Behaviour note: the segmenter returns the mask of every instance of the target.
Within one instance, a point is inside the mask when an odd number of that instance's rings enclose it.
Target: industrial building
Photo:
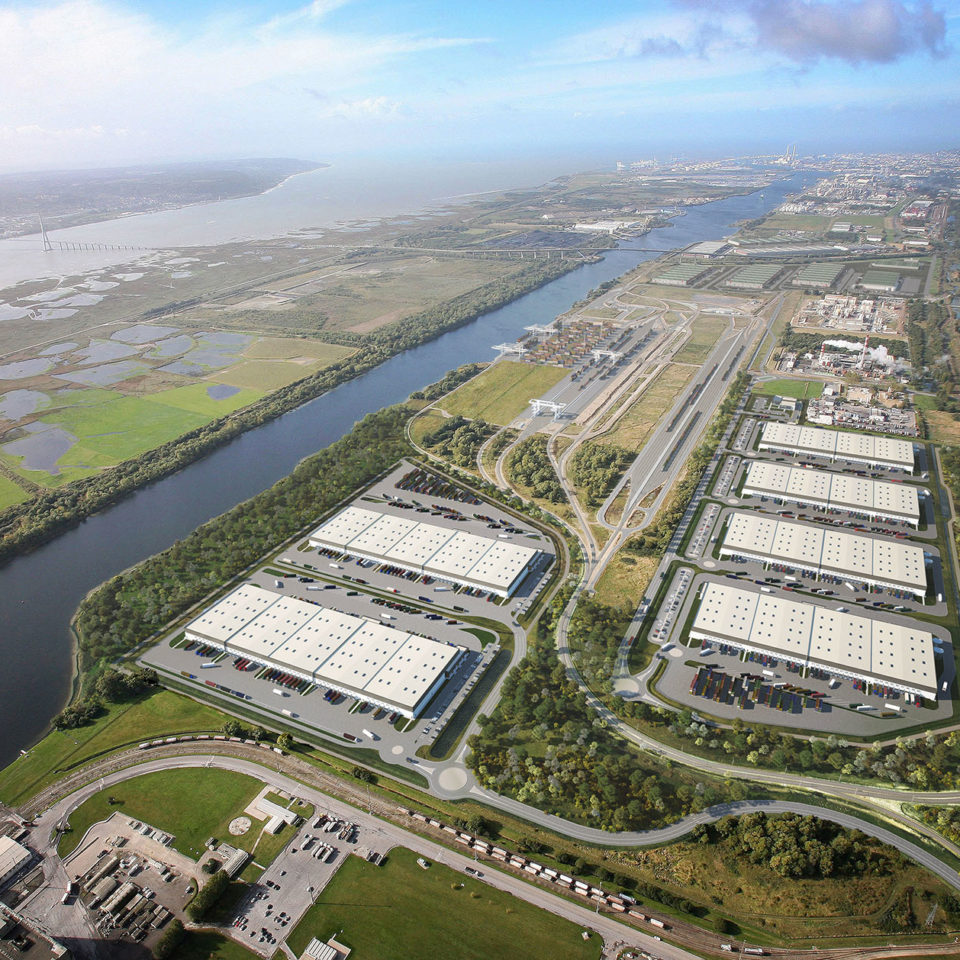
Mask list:
[[[513,594],[533,567],[540,554],[539,550],[500,539],[473,534],[432,523],[358,507],[350,506],[328,520],[310,535],[310,544],[382,563],[392,564],[408,571],[508,597]]]
[[[915,527],[919,526],[920,509],[917,488],[907,484],[886,482],[816,470],[795,467],[763,460],[749,462],[743,489],[743,495],[767,497],[808,507],[848,511],[868,517],[905,522]]]
[[[791,281],[792,286],[811,287],[821,289],[829,288],[834,284],[844,268],[844,264],[830,263],[813,263],[802,266]]]
[[[702,589],[700,606],[690,633],[691,638],[727,645],[801,666],[818,668],[836,676],[878,684],[934,700],[937,695],[936,672],[932,634],[925,630],[897,625],[808,602],[802,602],[708,581]]]
[[[762,290],[772,285],[775,280],[783,273],[784,267],[773,264],[755,264],[737,270],[732,277],[724,282],[724,286],[748,290]]]
[[[664,285],[681,286],[689,286],[709,271],[710,267],[695,263],[682,263],[670,267],[653,277],[651,282]]]
[[[803,524],[746,512],[731,515],[720,551],[721,557],[734,556],[782,566],[811,573],[817,576],[826,575],[867,585],[908,591],[922,600],[928,592],[924,552],[921,547],[898,540],[886,540],[838,530]]]
[[[33,856],[30,850],[8,836],[0,836],[0,888],[2,888],[19,874],[32,860]]]
[[[872,292],[885,293],[892,293],[896,291],[899,285],[900,277],[898,273],[880,270],[868,270],[861,279],[860,284],[861,288]]]
[[[457,666],[464,649],[460,647],[411,634],[371,620],[327,609],[306,601],[276,594],[251,584],[243,584],[213,605],[186,627],[186,640],[210,645],[228,654],[274,668],[311,683],[330,688],[412,718],[417,717]]]
[[[775,422],[768,422],[764,425],[759,445],[760,450],[783,452],[793,455],[808,455],[912,472],[915,467],[915,456],[913,444],[909,441],[851,431],[843,431]]]

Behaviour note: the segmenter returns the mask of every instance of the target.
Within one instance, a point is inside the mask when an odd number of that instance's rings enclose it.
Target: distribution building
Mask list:
[[[703,587],[700,606],[689,636],[702,641],[720,643],[806,667],[815,667],[834,675],[890,687],[925,698],[936,699],[937,692],[933,637],[928,631],[889,623],[807,602],[801,602],[708,581]]]
[[[0,889],[4,886],[18,874],[31,862],[33,856],[30,850],[8,836],[0,836]]]
[[[350,505],[324,523],[309,536],[311,545],[397,566],[408,571],[508,597],[512,595],[533,567],[540,553],[537,549],[502,540],[453,529],[437,524]]]
[[[743,495],[766,497],[820,509],[846,511],[878,519],[900,521],[919,527],[920,508],[917,488],[908,484],[879,481],[824,471],[795,467],[763,460],[756,460],[749,463],[743,488]]]
[[[278,595],[251,584],[243,584],[213,605],[186,627],[186,640],[210,645],[232,655],[280,670],[307,681],[330,688],[410,717],[417,716],[456,668],[464,651],[461,647],[410,634],[377,622],[327,609],[307,601]]]
[[[819,576],[823,574],[868,585],[908,591],[922,600],[928,592],[924,552],[921,547],[897,540],[886,540],[843,531],[788,521],[753,513],[732,514],[720,551],[720,556],[736,556],[809,572]]]
[[[883,436],[877,436],[851,431],[841,431],[777,422],[769,422],[764,425],[758,449],[788,453],[794,455],[807,455],[913,472],[915,465],[914,445],[909,441]]]

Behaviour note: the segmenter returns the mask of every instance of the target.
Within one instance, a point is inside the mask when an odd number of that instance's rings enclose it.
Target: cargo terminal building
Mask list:
[[[739,557],[812,573],[817,576],[826,575],[871,586],[907,591],[922,601],[928,592],[924,552],[921,547],[898,540],[884,540],[839,530],[821,528],[751,513],[732,514],[720,551],[721,557]]]
[[[849,431],[828,430],[820,428],[768,421],[764,426],[759,444],[759,450],[782,452],[796,456],[807,455],[906,471],[912,473],[915,468],[915,457],[913,445],[910,441]]]
[[[533,567],[541,551],[511,542],[473,534],[432,523],[358,507],[350,506],[323,523],[309,538],[311,546],[326,548],[381,563],[391,564],[413,573],[429,576],[455,584],[488,591],[506,598],[513,594]]]
[[[832,675],[879,684],[925,698],[936,699],[937,693],[933,635],[924,630],[896,625],[807,602],[800,602],[711,582],[703,586],[700,606],[690,632],[692,638],[725,645],[796,664],[821,669]]]
[[[243,584],[214,604],[185,628],[186,640],[210,645],[230,655],[244,658],[413,718],[418,716],[459,664],[465,648],[410,634],[368,619],[333,611],[303,600],[278,595],[251,584]]]
[[[756,460],[749,463],[742,491],[745,496],[759,496],[825,510],[842,510],[877,519],[905,522],[915,527],[919,526],[920,506],[917,488],[908,484],[880,481],[837,473],[795,467],[763,460]]]

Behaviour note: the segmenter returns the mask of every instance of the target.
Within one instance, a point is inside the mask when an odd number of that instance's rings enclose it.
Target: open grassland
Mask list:
[[[568,371],[558,367],[503,360],[493,364],[477,377],[460,387],[440,402],[449,414],[482,419],[490,423],[505,426],[525,411],[531,399],[540,397],[567,375]]]
[[[641,557],[626,553],[621,549],[610,561],[596,584],[595,599],[602,603],[618,607],[622,606],[637,607],[644,596],[659,563],[659,557]]]
[[[289,944],[299,956],[314,936],[323,941],[333,936],[352,949],[351,958],[358,960],[395,960],[402,957],[442,958],[446,960],[498,960],[502,958],[530,960],[570,960],[599,958],[602,944],[596,935],[584,942],[579,926],[435,862],[425,870],[416,865],[416,853],[395,847],[381,868],[350,856],[290,936]]]
[[[753,389],[754,394],[766,396],[781,396],[799,399],[808,399],[819,396],[823,390],[824,380],[807,380],[783,378],[759,383]]]
[[[209,930],[191,930],[177,949],[176,954],[177,960],[258,960],[258,956],[229,938]]]
[[[24,501],[29,498],[29,494],[14,482],[5,476],[0,475],[0,510]]]
[[[923,411],[923,416],[929,428],[931,439],[936,442],[948,444],[955,444],[960,443],[960,423],[950,412],[933,410]]]
[[[426,435],[431,433],[436,430],[448,419],[435,409],[430,409],[423,412],[410,423],[410,434],[414,443],[422,445]]]
[[[526,266],[519,261],[482,260],[432,257],[426,255],[367,261],[330,277],[318,279],[294,289],[288,285],[288,292],[298,295],[291,303],[270,309],[280,318],[287,312],[301,313],[306,310],[325,317],[324,330],[367,333],[407,316],[469,292],[492,280],[516,274]]]
[[[629,408],[609,431],[598,438],[598,442],[622,448],[632,452],[639,452],[657,423],[670,408],[683,388],[689,383],[697,371],[695,367],[667,364],[646,390]]]
[[[89,827],[116,812],[144,821],[174,836],[172,847],[194,860],[200,860],[206,851],[205,841],[213,836],[250,850],[259,836],[258,821],[254,820],[251,830],[242,837],[231,837],[228,830],[229,821],[240,815],[261,789],[261,782],[246,775],[212,768],[170,770],[143,775],[116,785],[89,798],[69,816],[71,831],[62,838],[59,853],[65,857],[80,843]]]
[[[23,802],[70,770],[92,759],[124,746],[134,745],[144,740],[181,733],[217,731],[228,717],[224,713],[166,690],[159,690],[130,703],[109,705],[103,715],[88,725],[67,731],[53,731],[29,751],[28,755],[19,757],[0,772],[0,801],[12,805]]]
[[[276,390],[290,383],[308,376],[328,365],[318,360],[310,360],[301,364],[279,360],[244,360],[224,370],[211,375],[210,380],[218,383],[255,391],[262,394]]]
[[[858,876],[814,878],[793,877],[787,880],[765,865],[756,865],[735,854],[725,842],[702,845],[686,841],[669,847],[637,851],[629,857],[638,864],[642,875],[654,878],[663,886],[691,900],[704,903],[722,901],[713,909],[764,936],[807,945],[828,940],[879,935],[879,916],[911,887],[914,913],[922,922],[938,899],[947,893],[943,883],[909,860],[885,874],[867,872]],[[817,939],[811,941],[811,930]]]
[[[264,337],[259,339],[244,350],[243,357],[249,360],[280,360],[308,362],[312,360],[320,361],[324,367],[354,354],[355,348],[303,338],[287,337]]]
[[[700,315],[692,324],[692,334],[683,347],[673,358],[675,362],[692,363],[703,363],[724,331],[731,325],[728,318],[718,316]]]

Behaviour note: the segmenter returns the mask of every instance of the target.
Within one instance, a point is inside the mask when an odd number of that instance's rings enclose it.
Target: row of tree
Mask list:
[[[82,602],[75,621],[85,668],[96,661],[126,652],[218,587],[232,579],[279,542],[283,542],[395,464],[409,449],[402,432],[413,411],[405,406],[391,406],[368,416],[337,442],[300,463],[293,473],[262,493],[205,524],[163,552],[102,584]]]
[[[481,419],[470,420],[462,416],[455,416],[446,420],[435,430],[423,437],[423,444],[437,454],[457,466],[470,467],[475,464],[478,451],[486,439],[497,429]]]
[[[128,701],[157,686],[158,676],[155,670],[138,666],[129,672],[123,672],[110,668],[106,669],[94,680],[90,689],[84,696],[75,700],[56,716],[52,722],[55,729],[59,730],[72,729],[87,724],[102,715],[108,703],[120,703]]]

